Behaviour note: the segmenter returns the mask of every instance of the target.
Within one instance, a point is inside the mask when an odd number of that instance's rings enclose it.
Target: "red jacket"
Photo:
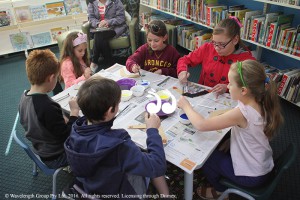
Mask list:
[[[231,64],[237,61],[241,61],[249,59],[255,60],[250,51],[244,51],[243,49],[239,49],[232,54],[227,56],[219,56],[214,47],[212,43],[205,43],[197,49],[187,55],[183,57],[178,60],[177,71],[177,75],[182,71],[187,71],[187,66],[191,66],[193,67],[197,65],[202,64],[202,68],[199,83],[200,84],[212,87],[218,84],[228,84],[228,73]]]

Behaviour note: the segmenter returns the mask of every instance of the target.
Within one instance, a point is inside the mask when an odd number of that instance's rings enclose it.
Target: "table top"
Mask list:
[[[230,128],[219,130],[203,132],[196,130],[191,124],[187,125],[182,124],[179,120],[179,113],[180,109],[176,108],[175,112],[162,119],[161,124],[168,140],[164,147],[167,160],[189,173],[202,166],[207,159]],[[144,129],[128,129],[127,127],[131,125],[136,125],[144,123],[144,116],[146,104],[154,99],[148,95],[148,91],[157,91],[167,89],[174,95],[177,101],[182,94],[182,86],[176,78],[155,74],[147,71],[141,70],[143,80],[147,80],[151,83],[149,88],[147,88],[143,96],[139,97],[133,97],[128,101],[120,103],[119,107],[120,113],[117,117],[114,122],[113,128],[121,128],[126,129],[134,142],[143,149],[146,149],[146,140],[147,136]],[[223,94],[216,99],[214,93],[209,93],[205,95],[188,99],[196,111],[200,113],[205,117],[209,117],[212,112],[229,109],[235,107],[238,103],[230,99],[230,94]],[[111,67],[96,74],[94,76],[100,75],[104,77],[112,79],[116,81],[123,78],[127,78],[127,76],[132,76],[123,65],[116,64]],[[62,108],[68,111],[70,110],[68,103],[70,97],[76,95],[80,86],[83,82],[81,82],[67,89],[52,98],[60,104]],[[204,90],[209,88],[196,84],[192,84],[191,90]],[[136,80],[140,80],[141,76],[137,76]]]

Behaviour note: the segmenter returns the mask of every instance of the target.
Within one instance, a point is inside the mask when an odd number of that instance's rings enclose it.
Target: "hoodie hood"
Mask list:
[[[69,163],[74,174],[79,177],[88,177],[93,176],[93,174],[99,166],[102,160],[108,156],[113,151],[128,138],[131,138],[125,130],[116,129],[112,130],[111,128],[113,124],[114,119],[110,121],[95,125],[87,125],[87,121],[85,117],[82,117],[75,122],[72,127],[71,133],[69,137],[65,143],[65,149],[67,153]]]

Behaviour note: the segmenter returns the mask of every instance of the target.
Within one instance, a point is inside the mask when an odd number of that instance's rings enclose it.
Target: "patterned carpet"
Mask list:
[[[13,125],[18,108],[19,99],[23,91],[29,87],[25,71],[25,58],[24,54],[9,55],[9,58],[0,57],[0,78],[1,92],[0,101],[1,105],[0,110],[1,115],[0,120],[0,158],[1,162],[0,169],[0,199],[5,199],[5,195],[30,195],[34,194],[34,199],[50,199],[40,195],[49,195],[52,187],[52,182],[51,177],[40,173],[37,177],[33,177],[31,172],[32,168],[32,164],[29,158],[17,144],[13,141],[9,149],[9,154],[5,154]],[[285,120],[285,124],[280,131],[280,134],[273,140],[271,144],[274,151],[274,157],[278,156],[287,146],[291,142],[296,143],[300,148],[300,136],[299,132],[300,128],[300,112],[299,108],[292,104],[283,100],[282,104]],[[298,167],[300,163],[299,155],[298,154],[296,162],[284,175],[271,197],[272,200],[294,200],[299,199],[300,193],[300,175]],[[179,200],[183,199],[183,171],[169,164],[167,174],[169,178],[168,183],[172,194],[176,195]],[[58,176],[57,184],[59,193],[72,179],[72,176],[62,171]],[[194,179],[194,191],[202,182],[201,169],[195,172]],[[191,76],[196,80],[199,73],[199,69],[192,69]],[[58,49],[53,46],[52,50],[58,54]],[[18,131],[23,132],[22,128],[18,125]],[[194,200],[201,199],[194,195]],[[7,199],[14,199],[12,196]],[[29,199],[24,196],[23,199]]]

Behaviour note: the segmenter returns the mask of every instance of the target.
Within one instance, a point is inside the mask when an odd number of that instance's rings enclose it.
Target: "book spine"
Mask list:
[[[283,89],[286,82],[288,78],[289,77],[285,74],[284,74],[280,83],[277,90],[277,94],[280,95],[281,95]]]
[[[271,23],[270,26],[269,34],[267,38],[266,46],[269,47],[271,47],[272,38],[274,33],[275,25],[276,24]]]

